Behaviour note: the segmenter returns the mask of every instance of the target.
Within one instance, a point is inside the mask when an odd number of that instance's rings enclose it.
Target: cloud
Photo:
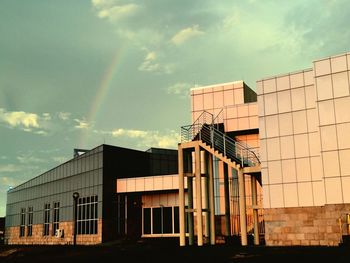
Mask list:
[[[38,114],[33,113],[29,113],[22,111],[16,111],[8,112],[4,109],[0,108],[0,122],[4,122],[12,127],[33,128],[40,128],[40,126],[38,122],[39,118]]]
[[[20,155],[22,156],[17,156],[17,158],[16,158],[19,162],[23,164],[34,163],[43,163],[47,161],[45,159],[41,159],[33,156],[27,155]]]
[[[53,157],[52,158],[52,159],[54,162],[62,164],[63,163],[67,161],[69,159],[65,156],[55,156]]]
[[[118,1],[116,0],[93,0],[91,1],[93,6],[97,8],[108,6],[112,5]]]
[[[156,61],[156,53],[154,52],[149,52],[145,57],[144,61],[143,62],[139,67],[138,69],[141,71],[158,71],[160,67],[160,65],[154,61]]]
[[[58,114],[58,118],[62,120],[68,120],[70,117],[71,113],[67,112],[59,112]]]
[[[3,164],[5,165],[0,164],[0,172],[5,172],[9,173],[21,171],[22,169],[22,168],[13,164]]]
[[[0,184],[3,185],[10,186],[12,187],[19,184],[21,181],[15,178],[3,176],[1,177],[0,178]]]
[[[42,119],[46,121],[51,120],[51,115],[48,113],[43,113],[42,115]]]
[[[163,133],[159,131],[145,130],[123,129],[121,128],[113,131],[111,133],[113,137],[125,137],[137,140],[136,142],[137,146],[142,147],[151,147],[172,148],[176,148],[180,140],[180,134],[173,130],[167,131]]]
[[[188,99],[190,94],[190,88],[194,86],[193,85],[188,83],[177,83],[173,85],[168,87],[167,89],[167,93],[170,94],[178,95],[182,98]]]
[[[118,1],[108,0],[92,0],[92,4],[93,6],[97,11],[97,16],[102,19],[107,19],[112,22],[117,21],[122,19],[133,15],[137,12],[140,7],[139,5],[132,3],[130,3],[122,5],[118,4]]]
[[[144,60],[138,69],[141,71],[170,74],[173,73],[173,68],[170,64],[162,65],[157,61],[157,56],[156,52],[152,51],[150,52],[148,52],[145,57]]]
[[[87,120],[74,119],[75,122],[77,122],[77,125],[74,126],[75,128],[80,129],[87,129],[91,127],[91,124],[86,121]]]
[[[172,37],[171,42],[176,45],[180,45],[192,38],[198,36],[205,34],[203,33],[205,32],[198,30],[199,26],[198,25],[194,25],[194,26],[186,28],[181,30]]]
[[[112,132],[112,136],[117,137],[122,136],[126,136],[132,138],[143,138],[145,137],[150,133],[145,131],[139,130],[134,130],[118,129],[113,131]]]

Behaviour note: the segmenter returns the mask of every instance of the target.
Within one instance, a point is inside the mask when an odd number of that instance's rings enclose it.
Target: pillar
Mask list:
[[[200,152],[200,148],[198,144],[195,147],[195,167],[196,187],[196,193],[197,205],[196,209],[197,213],[197,245],[202,247],[203,243],[203,229],[202,208],[202,199],[201,178],[201,173]]]
[[[215,233],[215,211],[214,192],[214,187],[213,168],[213,156],[210,154],[209,153],[208,160],[208,170],[209,190],[209,201],[210,221],[210,243],[211,245],[215,245],[215,238],[216,240]]]
[[[245,188],[245,184],[243,171],[243,167],[241,168],[238,164],[237,169],[238,176],[239,190],[239,201],[240,217],[241,237],[241,244],[242,246],[246,246],[248,242],[247,241],[247,232],[246,213],[246,207]]]
[[[257,181],[255,177],[255,176],[252,175],[251,178],[251,182],[252,200],[253,214],[254,232],[254,245],[259,245],[259,228],[257,202]]]
[[[208,244],[210,241],[210,210],[209,189],[210,185],[209,181],[208,164],[208,159],[209,153],[207,152],[206,151],[203,157],[203,161],[205,166],[205,168],[204,172],[206,176],[205,179],[205,206],[206,210],[205,217],[205,236],[207,239]]]
[[[178,163],[179,183],[179,219],[180,239],[180,246],[184,246],[186,245],[185,232],[185,203],[184,182],[184,175],[183,154],[183,150],[180,144],[179,143],[178,150]]]
[[[225,162],[224,164],[224,186],[224,191],[225,209],[225,234],[227,237],[231,235],[230,216],[230,204],[229,193],[229,189],[228,170],[228,166]]]
[[[187,184],[188,193],[188,210],[189,208],[188,215],[188,222],[189,240],[189,245],[194,245],[194,225],[193,206],[193,177],[189,177],[187,178],[188,186]]]

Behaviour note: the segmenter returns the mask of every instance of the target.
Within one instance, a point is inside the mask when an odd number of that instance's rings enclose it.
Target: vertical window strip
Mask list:
[[[78,216],[77,221],[77,234],[79,235],[92,234],[97,234],[98,230],[98,197],[99,196],[95,195],[94,196],[86,197],[82,197],[78,199],[77,212]]]
[[[56,234],[56,230],[59,229],[59,215],[60,203],[58,202],[54,202],[53,213],[53,233],[51,234],[55,235]]]
[[[28,215],[27,230],[27,236],[32,236],[32,232],[33,218],[33,207],[31,206],[32,207],[28,207]]]
[[[20,237],[23,237],[25,234],[25,224],[26,210],[25,208],[21,208],[21,212],[20,217],[21,218],[20,222],[21,220],[20,225]]]
[[[49,235],[50,223],[50,204],[48,203],[47,202],[44,206],[44,224],[43,235],[45,236]]]

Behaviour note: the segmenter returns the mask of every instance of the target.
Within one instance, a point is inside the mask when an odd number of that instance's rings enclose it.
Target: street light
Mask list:
[[[74,206],[73,209],[74,220],[74,224],[73,235],[74,233],[73,239],[73,243],[75,247],[76,243],[77,227],[77,206],[79,195],[79,193],[78,192],[74,192],[73,195]]]

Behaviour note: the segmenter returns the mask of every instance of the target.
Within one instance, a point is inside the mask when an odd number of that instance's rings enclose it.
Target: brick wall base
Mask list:
[[[64,237],[56,237],[53,235],[43,236],[43,224],[36,224],[32,226],[32,236],[27,236],[27,228],[26,226],[25,236],[21,237],[19,235],[19,226],[6,228],[5,237],[5,243],[11,245],[34,245],[38,244],[43,245],[69,245],[73,244],[73,222],[60,222],[59,228],[64,230]],[[85,245],[89,245],[98,244],[102,242],[102,219],[98,219],[98,234],[90,235],[77,235],[76,244]],[[50,228],[50,234],[52,233],[51,229],[52,225],[51,223]]]
[[[279,208],[264,209],[265,229],[265,241],[267,246],[289,246],[293,245],[306,246],[338,246],[342,241],[342,235],[347,234],[346,214],[350,213],[350,204],[334,204],[315,207]]]

